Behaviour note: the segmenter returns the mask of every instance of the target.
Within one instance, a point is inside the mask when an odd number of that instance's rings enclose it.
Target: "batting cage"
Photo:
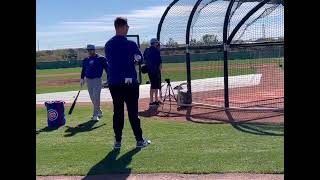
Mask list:
[[[166,9],[158,25],[157,37],[161,44],[161,53],[163,61],[162,80],[169,79],[177,97],[178,106],[193,110],[188,114],[194,117],[204,115],[203,117],[213,117],[212,111],[216,114],[225,113],[218,118],[226,119],[225,111],[231,112],[231,116],[241,119],[260,117],[263,113],[268,112],[270,116],[276,116],[283,113],[284,103],[284,77],[283,73],[284,63],[283,59],[284,51],[284,0],[174,0]],[[166,89],[162,88],[163,95]],[[245,111],[245,115],[239,115]]]

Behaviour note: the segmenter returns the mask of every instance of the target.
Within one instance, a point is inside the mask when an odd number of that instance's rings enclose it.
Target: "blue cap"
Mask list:
[[[150,41],[150,45],[154,45],[155,44],[160,42],[155,38],[152,38]]]
[[[90,44],[87,45],[87,50],[95,50],[96,49],[94,45]]]

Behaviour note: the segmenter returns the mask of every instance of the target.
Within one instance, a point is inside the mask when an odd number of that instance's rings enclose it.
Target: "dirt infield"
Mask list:
[[[186,120],[200,123],[245,123],[249,122],[253,123],[282,124],[284,123],[284,112],[260,111],[253,111],[231,110],[226,111],[222,108],[206,107],[203,106],[181,109],[180,110],[174,101],[170,111],[169,102],[159,107],[149,107],[148,103],[148,99],[143,99],[139,101],[140,115],[146,117],[157,116],[164,120],[169,119],[171,120],[186,121]],[[259,85],[247,87],[233,88],[229,89],[230,105],[232,107],[270,107],[283,108],[284,105],[283,70],[276,65],[256,65],[257,72],[262,74],[261,80]],[[204,104],[208,104],[224,107],[224,90],[216,90],[212,91],[197,92],[192,94],[193,102],[199,102]]]
[[[50,80],[41,82],[36,85],[39,86],[45,86],[49,87],[60,86],[73,84],[80,83],[80,79],[64,79],[62,80]]]
[[[170,111],[170,104],[166,103],[160,106],[153,106],[149,107],[149,99],[141,99],[139,102],[139,115],[143,117],[157,117],[161,120],[168,121],[178,121],[182,122],[189,121],[197,123],[208,123],[212,124],[227,123],[233,124],[238,123],[249,123],[276,124],[280,125],[284,123],[284,112],[252,111],[232,110],[226,111],[220,108],[202,107],[195,107],[183,109],[179,109],[175,102],[172,103]]]
[[[44,77],[61,77],[70,76],[79,75],[79,77],[81,73],[79,72],[75,72],[77,73],[62,73],[52,74],[48,74],[36,75],[37,78]]]
[[[82,179],[87,180],[141,180],[191,180],[197,179],[202,180],[259,180],[283,180],[285,175],[281,174],[246,174],[248,173],[240,174],[235,173],[217,174],[185,174],[165,173],[161,173],[159,174],[113,174],[105,175],[85,176],[87,177],[81,176],[37,176],[37,178],[35,179],[42,180],[78,180]]]
[[[274,124],[283,125],[284,121],[284,112],[268,112],[250,111],[232,110],[226,111],[222,109],[218,108],[202,107],[193,107],[191,108],[178,110],[178,107],[175,102],[172,102],[171,111],[169,103],[166,103],[159,106],[149,106],[149,98],[139,99],[139,116],[148,118],[151,117],[157,117],[159,120],[164,121],[186,122],[188,121],[196,123],[207,123],[211,124],[230,123],[251,123]],[[108,108],[108,109],[112,110],[112,102],[102,102],[101,105],[102,109]],[[76,106],[78,107],[85,106],[92,106],[91,102],[79,102]],[[65,103],[66,112],[70,107],[71,103]],[[45,108],[45,106],[40,104],[36,107],[41,108],[39,107]],[[126,105],[124,108],[126,109]]]
[[[283,71],[278,65],[273,64],[269,65],[256,65],[255,68],[258,74],[262,74],[260,82],[258,85],[246,87],[230,88],[229,91],[229,99],[230,107],[270,107],[283,108],[284,94],[284,76]],[[206,104],[210,104],[218,106],[224,106],[224,90],[217,90],[213,91],[197,92],[192,94],[193,102],[198,102]]]
[[[169,102],[157,107],[149,107],[148,103],[149,103],[148,99],[141,99],[139,102],[139,115],[145,117],[157,116],[163,120],[190,121],[201,123],[247,123],[280,124],[280,125],[284,123],[284,115],[283,111],[254,111],[232,110],[225,111],[224,109],[212,107],[203,106],[181,109],[176,105],[176,102],[172,102],[171,110]],[[269,65],[254,65],[258,73],[262,74],[260,82],[258,85],[246,87],[234,88],[229,88],[230,107],[263,107],[284,108],[284,103],[283,70],[273,63]],[[224,90],[217,90],[213,91],[207,91],[192,93],[193,102],[199,102],[205,104],[209,104],[222,107],[224,106]]]
[[[209,64],[205,66],[192,66],[192,63],[191,65],[191,71],[194,70],[212,70],[210,71],[219,70],[223,70],[223,65]],[[186,72],[186,68],[183,66],[179,67],[166,67],[162,69],[162,72]],[[249,67],[237,64],[231,64],[233,65],[229,65],[229,68],[243,69],[247,69]]]

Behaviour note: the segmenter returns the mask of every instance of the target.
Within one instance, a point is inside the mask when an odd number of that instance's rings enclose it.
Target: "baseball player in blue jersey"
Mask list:
[[[115,139],[114,148],[117,149],[121,148],[122,135],[122,131],[124,126],[124,102],[127,106],[129,120],[137,142],[135,147],[140,148],[147,146],[150,142],[150,141],[143,138],[140,120],[138,116],[139,84],[137,78],[137,73],[135,68],[135,64],[142,61],[142,55],[136,43],[127,39],[126,36],[128,32],[129,28],[126,18],[119,17],[115,19],[114,24],[116,32],[116,35],[109,40],[105,45],[105,52],[108,64],[108,82],[109,88],[113,101],[114,114],[113,115],[113,127],[115,135]]]
[[[102,85],[102,79],[101,79],[103,72],[104,68],[107,74],[107,62],[106,58],[96,53],[96,49],[94,45],[89,44],[88,46],[87,44],[87,49],[89,56],[83,60],[82,65],[82,67],[80,85],[82,87],[86,81],[90,98],[93,104],[93,111],[92,120],[99,121],[99,120],[102,116],[102,112],[100,108],[100,97]]]

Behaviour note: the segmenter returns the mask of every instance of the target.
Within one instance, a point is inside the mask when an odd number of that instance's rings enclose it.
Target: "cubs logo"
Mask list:
[[[89,64],[91,67],[94,63],[94,61],[92,59],[90,62],[89,60]]]
[[[50,121],[53,121],[57,119],[58,117],[58,112],[57,111],[53,109],[49,109],[48,112],[48,117]]]

